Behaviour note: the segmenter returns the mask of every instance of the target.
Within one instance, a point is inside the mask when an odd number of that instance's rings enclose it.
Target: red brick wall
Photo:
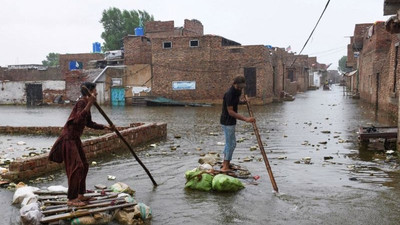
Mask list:
[[[353,48],[358,49],[362,49],[363,47],[364,34],[368,32],[368,28],[374,24],[371,23],[367,23],[365,24],[357,24],[355,25],[354,34],[353,38],[354,36]]]
[[[144,64],[151,64],[152,60],[151,51],[151,44],[150,39],[142,36],[128,36],[124,38],[124,61],[125,65]]]
[[[150,21],[145,23],[145,36],[150,38],[157,37],[163,37],[174,36],[174,21]]]
[[[263,46],[231,46],[221,47],[222,38],[217,36],[205,35],[207,36],[170,38],[156,38],[152,39],[153,60],[153,85],[152,94],[169,98],[180,100],[203,100],[220,101],[225,91],[231,86],[233,78],[239,75],[243,75],[245,67],[255,67],[257,75],[257,98],[263,99],[268,102],[272,101],[273,92],[272,89],[272,68],[267,49]],[[176,91],[172,90],[172,81],[196,81],[196,90],[182,90]],[[172,49],[163,49],[162,46],[163,41],[172,41]],[[189,41],[195,39],[199,39],[199,47],[189,47]]]
[[[59,164],[48,161],[48,153],[26,159],[18,159],[10,163],[8,173],[2,177],[15,181],[26,180],[48,173],[51,173],[60,169],[63,168],[63,163]],[[166,123],[146,123],[137,127],[135,123],[131,128],[123,130],[120,132],[132,147],[141,145],[153,141],[165,138],[167,134]],[[98,137],[89,139],[82,141],[83,146],[87,159],[91,160],[102,154],[114,152],[129,151],[125,145],[116,134],[111,133]]]
[[[1,68],[0,71],[0,80],[21,81],[34,81],[55,80],[64,80],[64,78],[59,68],[50,67],[46,70],[26,69],[13,69]]]
[[[83,53],[81,54],[61,54],[59,57],[59,61],[61,72],[63,75],[70,71],[69,68],[69,62],[71,61],[75,61],[82,62],[83,64],[83,69],[89,69],[89,61],[94,60],[100,60],[104,59],[104,54],[98,53]]]
[[[280,94],[283,90],[284,86],[285,67],[286,67],[285,62],[286,52],[284,49],[278,48],[273,48],[271,51],[272,54],[271,57],[273,69],[273,76],[275,77],[272,82],[275,82],[275,86],[274,95],[276,98],[280,98]]]
[[[184,24],[183,35],[186,36],[199,35],[203,35],[204,29],[202,23],[199,21],[194,19],[192,20],[185,19]]]
[[[377,95],[378,97],[378,108],[387,112],[392,107],[390,101],[390,95],[392,91],[393,77],[389,76],[390,55],[391,43],[392,41],[391,36],[385,29],[383,22],[379,22],[374,25],[374,31],[372,36],[368,38],[368,31],[364,37],[363,48],[360,55],[359,75],[360,83],[359,88],[360,94],[360,98],[374,105],[377,105]],[[379,87],[376,85],[379,79]]]
[[[347,67],[351,67],[353,70],[356,69],[357,65],[357,58],[354,57],[353,45],[354,41],[354,37],[351,37],[350,42],[347,47],[347,58],[346,65]]]

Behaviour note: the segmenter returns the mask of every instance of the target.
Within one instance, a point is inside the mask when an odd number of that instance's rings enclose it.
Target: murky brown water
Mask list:
[[[185,183],[184,172],[197,166],[197,161],[201,152],[216,151],[221,152],[223,148],[217,142],[225,142],[219,123],[220,106],[199,108],[185,107],[104,107],[105,111],[116,125],[126,125],[132,122],[154,121],[168,123],[168,138],[154,147],[146,147],[138,154],[160,186],[153,188],[151,181],[129,152],[119,155],[96,160],[99,165],[90,168],[87,182],[90,187],[99,183],[110,185],[117,181],[126,183],[136,190],[136,199],[151,206],[153,211],[152,224],[398,224],[400,220],[400,194],[399,185],[400,177],[394,163],[384,163],[385,155],[369,150],[359,150],[356,140],[358,127],[370,123],[376,125],[394,125],[390,118],[383,116],[376,118],[374,112],[360,102],[343,96],[341,87],[334,86],[332,91],[319,90],[298,94],[295,101],[263,106],[252,106],[263,142],[267,144],[266,149],[280,194],[274,194],[264,163],[257,160],[262,157],[258,151],[249,151],[250,147],[258,144],[252,132],[252,127],[240,121],[237,127],[237,138],[247,138],[244,142],[238,143],[233,162],[238,164],[244,157],[254,157],[254,161],[242,163],[255,175],[262,176],[257,185],[248,185],[238,193],[207,193],[183,189]],[[31,108],[11,106],[0,106],[0,124],[18,126],[62,126],[70,112],[70,108],[57,108],[53,107]],[[0,202],[3,206],[1,224],[17,224],[18,208],[10,205],[14,193],[0,188]],[[58,172],[55,181],[40,184],[36,186],[67,185],[64,172]],[[93,120],[105,123],[98,112],[93,108]],[[311,157],[312,164],[294,163],[305,157]],[[27,138],[27,145],[34,145],[35,138]],[[118,178],[114,181],[107,180],[107,175],[114,175]],[[179,146],[175,152],[170,150],[170,145]],[[240,113],[247,113],[244,106],[238,109]],[[333,156],[332,160],[324,161],[324,156]],[[174,135],[181,135],[182,139],[175,139]],[[4,140],[5,136],[0,136],[0,141]],[[324,134],[320,131],[331,131]],[[51,145],[53,140],[46,141]],[[216,137],[209,133],[217,133]]]

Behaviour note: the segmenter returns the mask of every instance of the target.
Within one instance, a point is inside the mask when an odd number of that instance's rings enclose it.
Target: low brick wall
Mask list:
[[[46,135],[57,136],[61,134],[63,127],[56,127],[52,126],[42,127],[26,127],[4,126],[0,126],[0,134],[17,135]],[[83,134],[84,136],[93,135],[103,135],[110,132],[109,130],[98,130],[85,127]],[[128,127],[118,127],[116,128],[120,131],[126,129],[130,127],[135,127],[143,125],[145,123],[133,123]]]
[[[7,173],[1,177],[14,181],[26,180],[64,168],[64,164],[51,162],[48,159],[48,152],[34,157],[23,159],[18,159],[10,163],[8,173]],[[166,138],[167,134],[167,123],[142,123],[140,124],[131,124],[131,127],[120,131],[121,134],[132,147],[141,145],[149,142]],[[110,133],[97,137],[84,140],[82,142],[85,153],[88,160],[92,159],[105,153],[125,151],[129,151],[121,139],[114,133]],[[36,131],[32,127],[28,130]],[[9,126],[8,130],[12,130]],[[54,129],[59,133],[58,129]],[[19,130],[23,130],[21,127]]]

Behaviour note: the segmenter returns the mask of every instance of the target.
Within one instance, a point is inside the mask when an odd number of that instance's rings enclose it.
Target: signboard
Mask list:
[[[172,84],[172,89],[175,90],[195,90],[196,88],[196,81],[173,81]]]

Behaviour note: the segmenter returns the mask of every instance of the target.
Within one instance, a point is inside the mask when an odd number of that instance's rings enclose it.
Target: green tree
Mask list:
[[[153,15],[149,15],[146,11],[137,10],[130,10],[132,11],[124,10],[122,11],[117,8],[113,7],[106,10],[104,10],[102,14],[102,19],[99,21],[103,24],[104,30],[101,35],[105,42],[103,44],[103,51],[114,50],[120,49],[123,45],[122,43],[122,39],[129,34],[134,34],[134,29],[143,23],[143,24],[148,21],[154,21]]]
[[[343,56],[338,62],[339,66],[339,71],[343,73],[351,71],[351,68],[346,67],[347,56]]]
[[[42,62],[43,66],[55,67],[59,65],[59,53],[50,53],[46,56],[46,60],[43,60]]]

